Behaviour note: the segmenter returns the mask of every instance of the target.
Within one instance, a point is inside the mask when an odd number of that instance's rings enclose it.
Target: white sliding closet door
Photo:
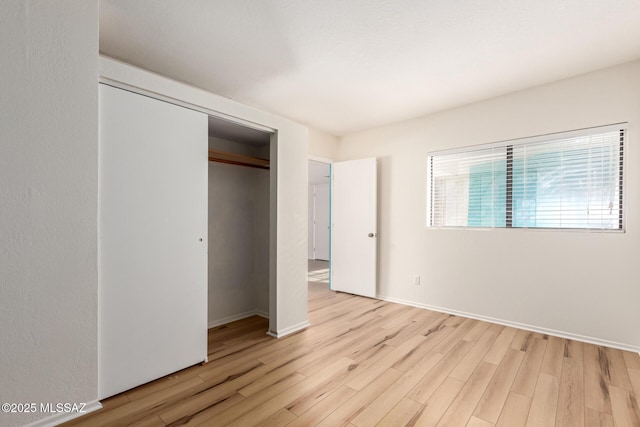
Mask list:
[[[99,196],[99,396],[102,399],[205,360],[207,356],[207,173],[207,116],[202,113],[101,84],[100,91]]]

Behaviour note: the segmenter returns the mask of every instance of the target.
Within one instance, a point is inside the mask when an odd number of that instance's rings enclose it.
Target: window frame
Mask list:
[[[559,132],[499,141],[486,144],[471,145],[450,149],[431,151],[427,153],[426,227],[430,229],[478,230],[529,230],[546,231],[603,233],[626,233],[626,194],[628,194],[625,163],[628,137],[628,122],[621,122],[612,124]],[[620,133],[619,157],[618,161],[622,172],[618,173],[619,209],[619,223],[618,228],[559,227],[541,227],[513,226],[513,209],[508,209],[510,202],[513,203],[513,180],[507,185],[505,209],[505,226],[436,225],[432,224],[434,216],[433,209],[434,186],[433,171],[433,157],[440,155],[450,155],[468,153],[476,151],[500,148],[505,149],[505,175],[508,175],[510,167],[513,176],[513,146],[549,142],[615,131]]]

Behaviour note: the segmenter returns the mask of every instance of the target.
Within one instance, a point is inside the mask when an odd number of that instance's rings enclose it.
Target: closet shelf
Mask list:
[[[210,149],[209,152],[209,161],[238,165],[257,168],[266,169],[270,169],[270,163],[268,159],[263,159],[239,154],[233,153]]]

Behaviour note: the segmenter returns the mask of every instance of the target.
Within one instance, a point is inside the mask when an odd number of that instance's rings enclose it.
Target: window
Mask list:
[[[623,230],[623,150],[626,124],[615,125],[522,139],[429,154],[428,187],[428,227],[531,228]]]

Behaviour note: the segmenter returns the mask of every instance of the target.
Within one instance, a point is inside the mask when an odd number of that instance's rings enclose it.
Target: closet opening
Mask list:
[[[270,155],[273,133],[255,129],[209,115],[208,124],[208,294],[209,359],[212,352],[223,350],[224,342],[212,342],[212,337],[229,336],[225,333],[221,335],[219,329],[229,328],[230,335],[235,328],[250,325],[260,329],[264,324],[265,336],[269,328],[270,292]]]

